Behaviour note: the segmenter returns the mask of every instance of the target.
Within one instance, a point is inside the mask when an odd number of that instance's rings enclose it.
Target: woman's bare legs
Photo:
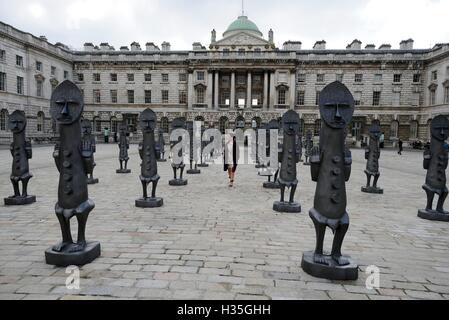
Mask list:
[[[231,166],[230,168],[229,166],[228,171],[229,183],[229,187],[232,187],[233,175]]]

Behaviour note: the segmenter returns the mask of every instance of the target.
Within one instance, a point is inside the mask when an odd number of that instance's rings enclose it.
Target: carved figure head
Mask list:
[[[299,131],[300,125],[300,121],[298,113],[292,110],[290,110],[286,112],[282,118],[282,126],[284,134],[291,135],[296,135]]]
[[[373,120],[371,127],[369,129],[369,133],[371,137],[372,138],[376,139],[380,138],[381,132],[380,121],[378,120]]]
[[[154,131],[156,127],[157,117],[154,111],[148,108],[141,113],[139,117],[139,125],[141,129],[144,133],[149,133]]]
[[[341,82],[335,81],[324,88],[320,95],[319,104],[321,117],[329,127],[337,129],[343,129],[351,122],[354,111],[354,107],[355,105],[353,96],[347,87],[343,84]]]
[[[431,125],[431,133],[434,138],[440,141],[444,141],[448,139],[449,133],[449,120],[447,116],[439,115],[432,120]]]
[[[25,130],[27,122],[26,117],[24,112],[19,110],[15,110],[9,117],[9,121],[8,123],[10,131],[14,133],[19,133]]]
[[[50,106],[50,112],[53,119],[54,120],[62,125],[69,125],[79,120],[83,111],[84,105],[83,97],[81,91],[72,81],[66,80],[56,87],[51,97]]]

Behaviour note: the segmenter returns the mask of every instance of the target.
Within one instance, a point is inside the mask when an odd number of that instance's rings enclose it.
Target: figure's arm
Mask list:
[[[60,146],[58,141],[55,145],[54,151],[53,153],[53,157],[55,161],[56,166],[59,172],[60,170]]]
[[[312,181],[316,182],[318,179],[321,161],[321,158],[320,151],[319,147],[315,147],[313,148],[312,148],[310,157],[311,173]]]
[[[82,161],[84,165],[85,171],[86,174],[91,173],[93,170],[94,165],[93,154],[93,149],[91,145],[81,143],[80,146],[81,151]]]
[[[369,159],[370,149],[369,148],[365,148],[365,160],[368,160]]]
[[[96,142],[95,137],[92,137],[92,152],[95,153],[96,153]]]
[[[138,149],[139,153],[141,159],[143,159],[143,143],[139,143]]]
[[[280,163],[282,162],[283,154],[283,145],[279,143],[278,146],[278,162]]]
[[[10,151],[12,156],[14,156],[14,143],[11,143],[10,146]]]
[[[428,170],[430,166],[430,163],[432,156],[430,149],[430,146],[426,146],[424,152],[424,159],[423,166],[425,170]]]
[[[27,158],[30,159],[32,158],[32,146],[30,141],[26,141],[25,145],[26,155],[27,153]]]
[[[344,162],[345,166],[344,169],[345,177],[345,181],[349,181],[351,175],[352,159],[352,154],[349,148],[345,148],[345,157]]]

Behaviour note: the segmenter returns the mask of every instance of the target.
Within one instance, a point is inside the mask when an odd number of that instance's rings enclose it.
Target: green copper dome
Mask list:
[[[249,20],[247,16],[239,16],[238,19],[231,23],[230,25],[224,34],[225,35],[229,32],[245,30],[254,32],[261,36],[263,35],[255,23]]]

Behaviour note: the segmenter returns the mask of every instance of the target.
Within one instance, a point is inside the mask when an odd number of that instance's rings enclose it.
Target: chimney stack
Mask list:
[[[316,50],[326,50],[326,41],[324,40],[320,41],[317,41],[314,46],[313,49]]]

